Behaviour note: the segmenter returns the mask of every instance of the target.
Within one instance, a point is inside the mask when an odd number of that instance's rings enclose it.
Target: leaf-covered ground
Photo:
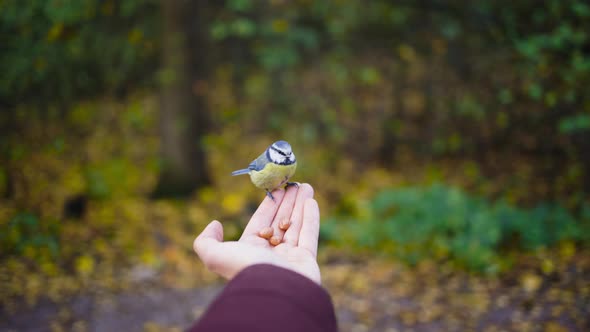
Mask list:
[[[519,257],[515,267],[511,272],[495,277],[479,276],[449,268],[445,265],[426,262],[412,268],[389,260],[366,257],[341,257],[328,252],[322,258],[323,283],[333,297],[341,331],[589,331],[590,324],[590,251],[575,252],[568,246],[564,246],[555,252],[543,252]],[[0,314],[0,331],[182,331],[202,314],[208,304],[222,288],[223,283],[213,281],[212,285],[195,288],[173,288],[162,283],[158,276],[151,275],[121,292],[97,292],[79,295],[58,305],[46,299],[31,308],[23,308],[12,313],[4,311]]]
[[[424,263],[412,269],[387,261],[377,260],[350,262],[330,265],[324,272],[325,284],[332,294],[338,311],[340,326],[343,331],[587,331],[590,327],[590,258],[587,253],[581,253],[558,262],[546,258],[532,257],[523,257],[517,268],[510,273],[492,278],[460,273],[433,263]]]

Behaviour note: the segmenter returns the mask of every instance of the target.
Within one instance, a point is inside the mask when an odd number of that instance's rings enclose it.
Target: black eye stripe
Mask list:
[[[271,149],[275,151],[285,157],[287,157],[287,155],[282,151],[278,149],[273,146],[271,146]]]

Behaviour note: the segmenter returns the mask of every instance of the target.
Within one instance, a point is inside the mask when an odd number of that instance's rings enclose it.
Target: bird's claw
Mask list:
[[[275,200],[271,192],[267,190],[266,191],[266,196],[267,196],[272,199],[273,202],[275,202]]]
[[[286,184],[286,188],[291,187],[289,186],[294,186],[299,187],[299,183],[295,182],[287,182]]]

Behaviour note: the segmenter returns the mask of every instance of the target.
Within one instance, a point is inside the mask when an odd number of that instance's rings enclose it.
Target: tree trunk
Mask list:
[[[203,98],[195,93],[195,82],[206,77],[206,63],[205,50],[207,45],[205,16],[203,12],[206,6],[201,1],[171,0],[162,0],[163,24],[163,42],[162,63],[163,67],[161,97],[160,120],[161,150],[162,166],[158,183],[154,196],[184,196],[190,194],[193,190],[210,182],[205,153],[200,141],[209,128],[208,115]]]

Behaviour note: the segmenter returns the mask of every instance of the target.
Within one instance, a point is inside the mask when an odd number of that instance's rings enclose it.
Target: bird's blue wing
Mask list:
[[[262,170],[269,161],[266,155],[266,153],[262,153],[258,158],[251,162],[248,166],[248,168],[244,169],[237,170],[232,172],[232,176],[247,174],[251,171],[258,171]]]
[[[259,171],[262,170],[269,161],[265,153],[263,153],[256,159],[249,164],[248,169],[251,170]]]

